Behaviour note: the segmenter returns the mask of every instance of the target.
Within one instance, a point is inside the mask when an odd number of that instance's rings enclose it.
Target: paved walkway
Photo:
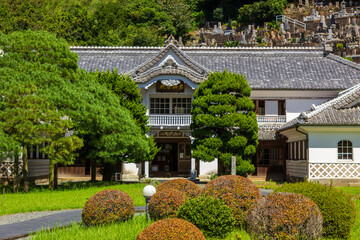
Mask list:
[[[56,227],[60,227],[68,225],[75,222],[76,223],[81,221],[81,213],[82,209],[76,209],[72,210],[57,211],[54,214],[43,216],[33,219],[10,224],[0,225],[0,240],[9,239],[14,239],[26,236],[30,233],[46,229],[50,229]],[[262,194],[266,196],[274,190],[268,189],[260,189]],[[134,207],[137,213],[145,211],[145,206]]]
[[[56,227],[60,227],[68,225],[72,223],[81,222],[81,213],[82,209],[75,209],[73,210],[65,210],[62,212],[55,212],[54,214],[33,219],[16,223],[8,224],[0,226],[0,239],[15,239],[18,237],[22,237],[27,235],[30,233],[42,230]],[[146,211],[144,206],[134,208],[137,213]]]

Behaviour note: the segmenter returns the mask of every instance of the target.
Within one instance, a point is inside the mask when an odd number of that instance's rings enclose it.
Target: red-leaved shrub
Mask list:
[[[82,220],[85,225],[103,225],[119,221],[124,221],[130,218],[134,215],[135,211],[135,207],[132,199],[128,194],[118,190],[103,190],[90,197],[86,203],[82,211]]]
[[[253,239],[269,239],[284,240],[307,239],[312,240],[321,238],[322,232],[322,226],[323,220],[322,215],[316,203],[303,195],[291,193],[273,193],[257,202],[256,206],[249,211],[246,216],[247,229]]]
[[[186,199],[188,198],[185,193],[182,192],[178,190],[169,188],[171,189],[165,189],[159,192],[158,192],[152,196],[149,202],[148,209],[150,216],[153,219],[162,219],[166,218],[175,217],[179,208],[184,204]]]
[[[253,207],[256,202],[263,197],[260,191],[254,183],[250,180],[246,178],[239,176],[227,175],[225,176],[221,176],[213,180],[206,184],[203,190],[203,195],[208,196],[215,197],[221,199],[228,206],[232,209],[232,212],[236,221],[236,226],[239,226],[243,224],[245,220],[245,215],[247,211]]]
[[[170,188],[178,190],[184,192],[188,197],[193,198],[199,196],[201,193],[201,188],[191,181],[186,179],[175,179],[173,180],[169,180],[161,184],[156,188],[157,192],[159,192],[165,189],[170,189]]]
[[[159,220],[147,227],[137,236],[136,240],[175,240],[173,239],[180,240],[206,240],[203,234],[196,226],[189,222],[183,219],[176,218],[167,219]]]

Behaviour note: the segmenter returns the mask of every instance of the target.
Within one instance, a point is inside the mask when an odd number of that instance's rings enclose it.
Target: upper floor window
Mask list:
[[[285,104],[285,100],[253,100],[255,105],[255,111],[257,115],[286,115]]]
[[[151,98],[150,101],[150,113],[153,114],[169,114],[170,112],[170,99],[168,98]]]
[[[191,105],[192,99],[190,98],[150,98],[150,114],[190,114],[191,109]]]
[[[338,159],[341,160],[353,160],[353,155],[352,142],[347,140],[343,140],[338,143]]]

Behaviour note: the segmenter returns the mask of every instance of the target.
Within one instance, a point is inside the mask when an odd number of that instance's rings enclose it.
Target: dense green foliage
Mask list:
[[[185,193],[182,192],[178,190],[169,188],[171,189],[164,189],[161,191],[154,194],[149,201],[148,210],[149,213],[151,218],[157,220],[157,219],[161,219],[175,217],[179,208],[183,205],[188,198]]]
[[[3,97],[0,106],[2,112],[0,116],[1,126],[3,131],[22,146],[24,150],[23,161],[26,161],[26,151],[29,146],[47,142],[49,146],[41,150],[51,155],[53,164],[60,162],[67,164],[71,163],[74,159],[73,151],[85,144],[85,157],[101,162],[122,160],[126,156],[131,156],[128,161],[147,159],[150,153],[150,146],[141,129],[136,123],[128,110],[121,106],[119,98],[104,86],[94,80],[94,76],[79,69],[77,63],[78,59],[76,54],[70,51],[69,46],[65,40],[56,38],[54,34],[43,32],[24,31],[0,35],[0,44],[3,54],[0,58],[0,92]],[[70,130],[75,134],[65,137],[63,134]]]
[[[90,198],[88,200],[84,206],[81,214],[83,223],[88,226],[93,225],[104,225],[112,223],[121,221],[125,221],[133,217],[135,212],[135,208],[134,203],[130,196],[124,192],[117,190],[104,190],[97,193]]]
[[[97,81],[117,95],[121,106],[129,110],[133,119],[134,119],[137,125],[141,130],[143,136],[145,136],[150,129],[151,128],[147,125],[148,121],[148,117],[146,114],[146,106],[142,102],[142,95],[140,94],[140,90],[134,80],[133,80],[127,75],[119,75],[116,68],[111,73],[108,69],[106,72],[100,72],[98,71],[93,73]],[[119,160],[131,162],[138,162],[147,160],[150,161],[154,159],[154,157],[159,150],[156,146],[156,144],[153,137],[148,137],[143,139],[148,142],[150,149],[148,156],[141,156],[141,159],[136,159],[136,156],[129,154],[126,155],[126,158],[118,159],[113,159],[112,158],[113,162],[103,163],[102,167],[103,181],[109,181],[116,171],[121,171],[118,169],[116,169],[116,164]]]
[[[200,187],[193,182],[189,180],[185,179],[175,179],[173,180],[169,180],[164,182],[156,187],[157,192],[160,192],[167,189],[173,189],[178,190],[182,192],[187,196],[191,198],[196,197],[200,195],[201,191]]]
[[[355,209],[353,202],[347,195],[334,188],[321,185],[317,183],[305,182],[301,182],[303,183],[285,184],[279,188],[274,191],[279,192],[291,192],[301,194],[309,198],[315,202],[318,206],[323,215],[323,227],[324,235],[335,238],[349,238],[356,216]]]
[[[7,33],[24,30],[43,30],[55,33],[57,37],[64,38],[72,45],[98,45],[148,46],[162,45],[166,37],[170,35],[186,37],[189,32],[195,28],[203,25],[205,21],[220,21],[225,22],[239,18],[240,24],[257,23],[261,24],[265,21],[274,21],[275,14],[282,14],[286,0],[277,1],[273,0],[254,1],[246,0],[239,1],[233,0],[128,0],[55,0],[51,1],[41,0],[1,0],[0,9],[0,31]],[[238,8],[241,8],[239,16]]]
[[[193,150],[192,157],[200,160],[209,162],[217,158],[229,169],[231,162],[231,157],[235,155],[238,174],[244,175],[248,173],[254,172],[255,168],[252,164],[252,157],[256,152],[256,148],[258,144],[258,126],[254,109],[254,104],[250,97],[251,89],[244,76],[233,73],[230,73],[225,70],[224,72],[210,74],[205,82],[201,83],[194,93],[191,113],[192,117],[192,123],[190,127],[192,131],[192,135],[195,139],[192,145]]]
[[[207,236],[223,236],[230,232],[234,228],[235,220],[232,214],[232,210],[227,206],[219,199],[209,197],[199,196],[201,197],[194,198],[187,201],[182,205],[178,211],[177,216],[178,218],[182,218],[192,223],[196,226]]]
[[[171,240],[175,239],[180,240],[206,240],[203,234],[196,226],[189,222],[183,219],[176,218],[172,218],[168,219],[159,220],[155,222],[146,228],[137,236],[136,240]]]
[[[243,24],[252,24],[263,25],[264,22],[274,22],[276,18],[276,15],[282,15],[288,3],[287,0],[265,0],[263,1],[259,1],[252,4],[249,4],[242,6],[239,10],[238,20]]]
[[[240,226],[244,224],[246,212],[250,209],[255,205],[257,201],[263,197],[260,191],[252,181],[246,178],[239,176],[227,175],[229,176],[221,176],[213,180],[206,184],[203,190],[203,195],[217,198],[221,199],[224,203],[232,209],[232,212],[236,221],[236,226]]]
[[[77,1],[57,0],[53,1],[39,0],[2,0],[0,6],[0,16],[2,20],[0,24],[0,31],[7,33],[15,31],[31,29],[32,30],[44,30],[55,33],[59,37],[64,38],[73,45],[104,45],[151,46],[163,44],[165,36],[172,34],[176,36],[181,36],[189,31],[192,26],[192,22],[190,6],[182,0],[161,1],[149,0],[118,0],[114,1],[106,0],[99,1],[95,0],[83,0]]]
[[[252,209],[248,212],[246,216],[247,230],[253,239],[270,239],[278,240],[295,239],[304,239],[315,240],[320,238],[322,234],[322,215],[315,202],[304,196],[299,194],[289,193],[275,193],[258,201]]]

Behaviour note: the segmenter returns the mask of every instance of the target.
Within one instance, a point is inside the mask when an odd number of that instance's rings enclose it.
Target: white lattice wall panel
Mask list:
[[[309,170],[310,174],[309,178],[312,179],[319,179],[340,178],[360,178],[360,164],[358,163],[310,163],[309,166]]]
[[[14,161],[9,160],[5,160],[1,162],[0,163],[0,178],[13,178],[14,174]],[[23,165],[21,161],[19,163],[19,175],[22,175],[22,165]]]

